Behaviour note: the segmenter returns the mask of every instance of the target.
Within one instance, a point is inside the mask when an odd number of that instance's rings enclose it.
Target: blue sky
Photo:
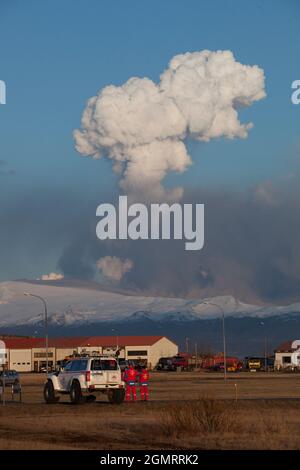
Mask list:
[[[146,76],[156,81],[173,55],[187,51],[231,49],[239,62],[251,65],[256,64],[265,70],[267,98],[241,112],[241,120],[253,120],[254,126],[247,140],[218,141],[207,144],[189,144],[194,164],[184,175],[168,177],[170,184],[207,187],[226,186],[242,189],[266,180],[277,179],[294,171],[299,157],[299,142],[300,108],[291,104],[291,82],[300,78],[299,63],[300,50],[299,31],[300,3],[296,0],[217,0],[201,1],[160,0],[144,1],[54,0],[42,1],[0,0],[0,79],[5,80],[7,87],[7,104],[0,107],[0,159],[6,161],[5,168],[15,170],[15,175],[1,175],[1,198],[6,200],[22,198],[26,192],[36,190],[37,195],[46,188],[54,193],[62,188],[75,192],[84,200],[90,193],[101,196],[118,185],[109,162],[82,158],[75,150],[71,132],[80,125],[80,119],[86,100],[105,85],[122,83],[132,76]]]

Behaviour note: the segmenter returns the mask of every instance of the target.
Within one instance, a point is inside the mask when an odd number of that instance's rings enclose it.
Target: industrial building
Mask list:
[[[290,370],[296,369],[300,367],[300,342],[294,341],[286,341],[279,346],[275,351],[275,363],[274,365],[276,370],[285,369],[292,369]]]
[[[113,354],[119,349],[119,358],[128,359],[141,359],[146,360],[149,368],[154,368],[161,357],[178,355],[178,346],[171,340],[165,336],[92,336],[90,337],[74,337],[50,338],[48,344],[48,355],[49,367],[56,367],[58,362],[73,354]],[[7,367],[20,372],[40,371],[40,369],[46,365],[46,353],[45,338],[5,337],[0,337],[4,341],[6,350],[5,355]]]

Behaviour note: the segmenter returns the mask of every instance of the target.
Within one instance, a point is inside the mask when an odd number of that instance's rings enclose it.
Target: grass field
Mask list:
[[[45,377],[40,374],[25,374],[21,376],[22,388],[22,403],[12,403],[8,388],[6,406],[0,406],[0,449],[191,449],[300,449],[300,374],[250,373],[230,374],[225,384],[221,373],[153,373],[151,377],[150,402],[125,403],[119,406],[109,405],[105,396],[97,402],[76,406],[70,404],[68,397],[62,397],[59,403],[54,405],[44,405],[42,391]]]

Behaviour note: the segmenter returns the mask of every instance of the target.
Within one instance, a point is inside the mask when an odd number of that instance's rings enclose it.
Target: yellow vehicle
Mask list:
[[[249,357],[251,358],[247,358],[246,364],[246,368],[250,371],[258,371],[264,368],[264,362],[263,358],[255,357]]]

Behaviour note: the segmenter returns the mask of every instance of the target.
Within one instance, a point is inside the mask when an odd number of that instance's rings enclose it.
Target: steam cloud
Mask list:
[[[237,109],[242,106],[249,106],[265,96],[263,70],[256,66],[247,66],[236,61],[231,51],[219,51],[215,52],[204,50],[200,52],[187,53],[174,56],[161,76],[158,84],[147,78],[131,78],[121,86],[110,85],[100,90],[99,94],[89,99],[82,117],[81,130],[74,130],[74,136],[77,150],[80,154],[97,159],[106,156],[114,161],[114,170],[121,175],[120,187],[127,193],[146,199],[156,199],[177,200],[182,197],[183,188],[176,188],[166,191],[162,185],[162,181],[169,171],[183,172],[192,163],[184,141],[188,138],[206,142],[214,138],[246,138],[252,123],[243,124],[239,121]]]
[[[103,275],[109,280],[114,282],[118,282],[122,279],[125,274],[131,270],[133,266],[133,262],[129,259],[123,260],[117,257],[106,256],[101,258],[97,261],[97,267],[101,270]]]
[[[60,280],[64,279],[64,275],[63,275],[60,273],[50,272],[52,273],[42,275],[41,280],[46,281],[51,281]]]

